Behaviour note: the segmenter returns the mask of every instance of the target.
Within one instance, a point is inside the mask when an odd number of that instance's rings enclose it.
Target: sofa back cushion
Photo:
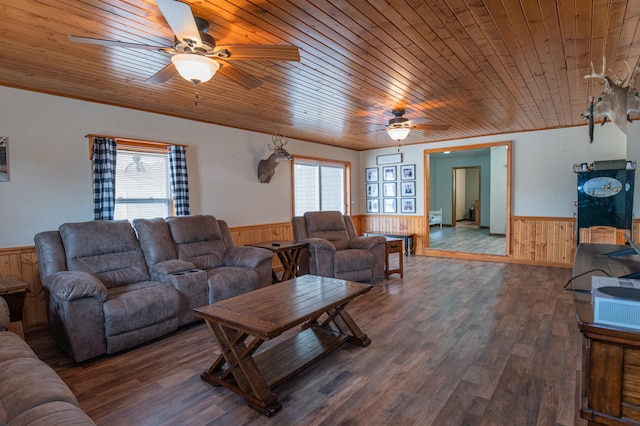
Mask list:
[[[145,260],[134,230],[128,221],[109,221],[97,220],[88,222],[63,224],[59,228],[60,235],[64,245],[68,269],[72,271],[83,271],[96,275],[104,284],[108,288],[149,280],[149,274]]]
[[[327,240],[333,244],[337,250],[343,250],[348,248],[350,238],[344,218],[341,212],[337,211],[326,211],[322,212],[306,212],[304,215],[309,238],[321,238]]]
[[[206,270],[222,266],[224,266],[224,258],[226,253],[229,248],[226,243],[217,220],[213,216],[207,215],[196,215],[192,216],[170,217],[167,220],[172,237],[177,249],[178,258],[193,263],[197,268]]]
[[[139,242],[147,262],[148,266],[152,266],[167,260],[177,259],[177,255],[167,222],[162,218],[156,218],[154,219],[133,219],[133,225],[137,233]]]

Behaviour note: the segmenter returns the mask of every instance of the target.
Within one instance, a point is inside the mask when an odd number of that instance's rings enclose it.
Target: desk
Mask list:
[[[22,322],[24,299],[25,295],[29,288],[28,284],[22,281],[18,278],[14,276],[10,276],[6,277],[0,277],[0,296],[5,299],[9,308],[10,318],[9,330],[20,336],[24,339],[24,334]]]
[[[194,310],[197,315],[203,318],[212,331],[221,353],[210,368],[200,375],[202,379],[215,386],[221,385],[244,397],[248,405],[269,418],[283,407],[272,389],[346,342],[366,347],[372,342],[360,329],[345,308],[351,300],[371,290],[372,286],[338,279],[306,275],[229,298]],[[301,324],[301,331],[264,351],[256,353],[262,344]],[[348,380],[343,380],[340,386],[348,386]]]
[[[297,276],[304,275],[309,270],[308,265],[305,270],[304,262],[308,263],[308,258],[304,258],[303,254],[310,244],[307,242],[298,242],[274,240],[275,241],[269,241],[247,244],[250,246],[262,248],[270,250],[277,255],[283,267],[282,279],[278,279],[276,272],[272,268],[272,282],[275,283],[288,280]]]
[[[640,332],[622,328],[594,323],[593,307],[590,294],[575,292],[574,297],[578,324],[583,336],[580,416],[591,425],[640,424]],[[573,270],[573,277],[586,272],[583,276],[572,281],[573,288],[591,290],[591,277],[596,274],[605,276],[604,272],[587,272],[598,268],[615,277],[634,272],[640,271],[640,258],[633,256],[607,257],[601,254],[626,248],[630,246],[581,243],[577,250]]]
[[[383,233],[365,232],[363,236],[383,236],[389,238],[393,238],[402,239],[404,242],[404,246],[405,256],[408,256],[409,253],[413,254],[415,253],[414,248],[414,233]]]

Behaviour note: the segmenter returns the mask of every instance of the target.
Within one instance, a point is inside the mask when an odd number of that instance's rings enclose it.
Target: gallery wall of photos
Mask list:
[[[416,164],[401,165],[387,165],[365,168],[366,184],[366,213],[375,213],[394,214],[399,213],[408,214],[416,212]]]

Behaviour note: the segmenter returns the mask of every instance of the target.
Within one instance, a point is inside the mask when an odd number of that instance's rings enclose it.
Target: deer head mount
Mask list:
[[[282,147],[288,143],[288,141],[285,136],[279,136],[276,132],[272,137],[273,145],[269,144],[268,147],[273,153],[266,159],[261,160],[258,165],[258,176],[260,183],[269,183],[274,175],[277,165],[282,161],[291,159],[293,157]]]
[[[609,69],[615,78],[615,81],[606,76],[606,61],[603,56],[602,72],[596,73],[592,62],[591,65],[592,73],[584,76],[585,79],[594,78],[599,79],[603,81],[605,85],[604,91],[600,94],[595,103],[591,103],[589,108],[581,114],[581,117],[590,120],[590,134],[591,142],[593,139],[593,118],[604,117],[602,125],[609,119],[617,125],[620,130],[626,134],[627,128],[627,123],[631,121],[630,114],[636,112],[640,112],[640,95],[634,86],[635,81],[635,77],[640,71],[640,66],[632,74],[629,64],[625,62],[627,67],[626,76],[619,78],[613,71]]]

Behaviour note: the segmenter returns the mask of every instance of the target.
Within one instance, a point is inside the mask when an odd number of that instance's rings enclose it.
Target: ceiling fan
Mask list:
[[[424,117],[420,117],[410,120],[403,117],[405,110],[404,108],[399,108],[392,110],[393,118],[389,120],[388,125],[385,129],[390,137],[399,143],[403,140],[407,138],[412,129],[425,130],[447,130],[451,126],[447,124],[429,124],[431,119]]]
[[[166,82],[178,72],[183,78],[194,83],[197,89],[197,84],[208,81],[217,72],[249,90],[260,86],[264,83],[257,78],[234,66],[228,61],[239,60],[269,60],[300,61],[299,48],[291,45],[234,45],[216,46],[214,38],[207,34],[209,27],[208,21],[193,15],[189,5],[178,0],[154,0],[175,36],[174,43],[171,47],[140,44],[70,35],[69,40],[76,42],[118,47],[151,50],[171,55],[171,63],[146,80],[146,83],[154,84]]]

